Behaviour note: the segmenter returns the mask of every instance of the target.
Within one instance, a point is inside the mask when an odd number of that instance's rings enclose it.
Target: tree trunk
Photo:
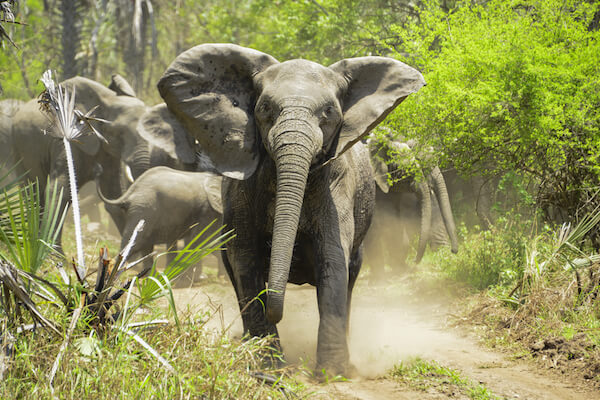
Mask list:
[[[61,0],[60,4],[60,8],[62,20],[62,58],[63,63],[62,74],[62,79],[67,79],[76,76],[79,72],[76,59],[77,52],[80,47],[80,34],[81,24],[80,11],[81,5],[79,0]]]

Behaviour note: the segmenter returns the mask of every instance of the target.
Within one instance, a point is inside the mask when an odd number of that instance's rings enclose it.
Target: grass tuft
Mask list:
[[[390,377],[404,384],[413,389],[424,391],[428,391],[433,390],[444,394],[450,397],[459,397],[464,396],[473,400],[494,400],[499,398],[494,395],[483,385],[472,381],[460,375],[458,371],[444,366],[434,361],[429,361],[419,358],[415,358],[395,365],[390,373]]]

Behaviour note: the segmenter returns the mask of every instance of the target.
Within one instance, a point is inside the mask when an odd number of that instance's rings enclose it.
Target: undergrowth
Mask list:
[[[452,256],[446,248],[429,255],[428,260],[441,278],[456,281],[471,289],[472,296],[463,321],[483,327],[488,342],[518,351],[521,356],[531,356],[548,367],[576,373],[600,386],[600,309],[600,258],[583,239],[588,231],[596,227],[600,218],[600,212],[596,211],[574,226],[567,225],[538,227],[535,222],[512,215],[503,218],[489,231],[461,229],[462,242],[458,254]]]
[[[123,334],[101,338],[93,334],[83,335],[81,330],[73,338],[73,346],[69,346],[53,382],[54,392],[62,399],[146,399],[155,398],[188,399],[284,399],[292,393],[299,395],[303,388],[289,377],[285,370],[271,370],[262,375],[255,372],[263,370],[264,353],[270,350],[268,339],[251,338],[242,342],[230,339],[227,335],[204,328],[205,319],[195,320],[191,318],[183,323],[180,330],[173,325],[165,325],[138,333],[155,349],[173,365],[175,372],[171,372],[163,367],[131,338]],[[61,342],[39,332],[21,335],[15,344],[15,356],[9,371],[0,385],[0,398],[38,399],[52,397],[52,391],[45,378],[52,364]],[[274,378],[273,382],[264,383],[265,376]]]

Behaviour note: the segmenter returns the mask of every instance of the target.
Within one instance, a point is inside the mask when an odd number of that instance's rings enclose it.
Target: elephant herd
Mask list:
[[[235,289],[246,333],[254,336],[277,335],[277,323],[283,318],[286,282],[316,285],[320,322],[318,330],[317,371],[346,375],[350,369],[347,335],[352,291],[362,265],[364,241],[379,203],[412,204],[402,208],[403,217],[420,219],[417,257],[421,258],[426,242],[440,233],[449,237],[453,251],[457,250],[456,235],[448,194],[439,169],[434,169],[424,181],[406,179],[391,187],[379,178],[390,171],[380,171],[365,142],[368,133],[406,98],[426,84],[420,72],[401,62],[385,57],[346,58],[327,67],[305,60],[280,61],[259,51],[230,44],[201,44],[178,55],[156,85],[164,102],[148,108],[120,76],[114,76],[109,87],[79,76],[62,82],[76,93],[76,108],[85,113],[98,105],[94,115],[104,121],[95,124],[108,143],[101,142],[94,136],[83,137],[73,149],[78,186],[96,180],[98,193],[126,243],[140,218],[147,222],[133,249],[141,254],[149,253],[156,243],[171,245],[190,232],[190,225],[202,227],[216,218],[236,233],[222,255],[224,267]],[[51,129],[35,98],[27,103],[0,104],[0,143],[6,165],[19,161],[17,173],[44,184],[49,180],[64,188],[67,184],[67,167],[62,143],[42,131]],[[129,171],[134,183],[125,178]],[[408,238],[414,232],[401,233]]]

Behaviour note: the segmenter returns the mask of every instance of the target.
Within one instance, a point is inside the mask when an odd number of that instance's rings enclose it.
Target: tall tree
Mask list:
[[[151,75],[151,71],[145,74],[146,62],[146,50],[150,46],[153,58],[157,53],[157,30],[154,15],[154,8],[151,0],[117,0],[116,5],[115,12],[118,36],[117,37],[118,43],[124,62],[128,69],[128,75],[132,78],[135,91],[141,93],[145,87],[144,79],[146,75]]]
[[[81,45],[82,10],[84,5],[82,0],[60,0],[60,11],[62,23],[61,41],[62,47],[62,79],[70,78],[80,73],[76,57]]]

